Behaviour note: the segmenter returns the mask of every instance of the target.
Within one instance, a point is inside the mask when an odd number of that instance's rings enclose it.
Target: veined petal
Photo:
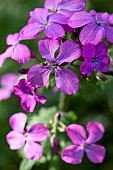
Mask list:
[[[31,53],[29,49],[26,45],[20,44],[18,44],[18,45],[14,47],[14,51],[12,57],[11,58],[22,64],[23,64],[27,63],[30,59]]]
[[[27,141],[24,148],[24,153],[27,158],[33,160],[37,160],[41,158],[43,153],[43,149],[41,145],[38,143],[33,142],[29,141]]]
[[[40,142],[46,139],[46,137],[47,139],[50,133],[47,127],[46,127],[41,123],[33,125],[31,127],[27,132],[28,135],[27,140],[29,141]]]
[[[24,133],[24,129],[27,119],[27,118],[26,114],[25,114],[21,112],[17,113],[15,113],[15,114],[11,116],[9,121],[10,125],[12,128],[14,130],[21,133]]]
[[[34,96],[37,102],[42,103],[40,104],[45,104],[46,100],[46,97],[43,96],[35,93]]]
[[[98,141],[103,137],[104,131],[104,127],[101,123],[95,122],[90,122],[87,124],[87,128],[88,134],[89,135],[86,141],[88,144],[94,143]]]
[[[36,100],[34,96],[32,95],[27,94],[23,94],[22,98],[21,99],[21,105],[24,110],[28,112],[33,112],[36,105]]]
[[[87,156],[91,162],[96,163],[102,163],[104,159],[106,151],[104,147],[100,145],[94,144],[93,144],[86,146],[85,150],[87,155]]]
[[[59,2],[62,0],[51,0],[53,1],[49,0],[45,0],[44,7],[47,9],[53,10],[57,9],[58,3]]]
[[[89,44],[85,44],[83,47],[83,56],[85,60],[86,62],[86,60],[90,62],[92,62],[92,58],[96,55],[96,49],[94,44],[93,44],[87,43]]]
[[[105,72],[109,71],[109,63],[104,63],[103,61],[99,62],[94,64],[94,65],[97,70],[101,72]],[[105,58],[110,59],[108,57]],[[108,60],[106,61],[108,62]],[[109,61],[110,63],[110,60]]]
[[[5,100],[9,98],[10,98],[11,94],[11,91],[6,88],[0,88],[0,101]]]
[[[91,62],[89,62],[85,61],[80,67],[80,72],[83,74],[92,74],[93,72],[95,67],[93,63]]]
[[[87,24],[95,22],[94,18],[90,13],[83,11],[81,12],[75,12],[70,18],[68,22],[68,25],[73,28],[76,28],[81,27]]]
[[[79,80],[75,73],[71,70],[69,69],[64,69],[58,68],[56,69],[55,70],[55,76],[56,84],[57,88],[58,88],[64,93],[70,95],[77,93],[79,88]]]
[[[113,43],[113,27],[112,27],[108,25],[105,26],[105,31],[106,37],[109,42]]]
[[[62,24],[67,24],[68,22],[68,18],[67,17],[63,15],[58,13],[55,13],[48,16],[48,22],[54,23],[52,22]]]
[[[59,4],[58,6],[58,10],[66,10],[74,12],[80,11],[84,10],[84,9],[86,5],[85,0],[62,0]]]
[[[19,33],[14,33],[16,34],[9,34],[6,39],[7,46],[8,45],[14,45],[18,43],[18,41]]]
[[[81,30],[79,38],[81,43],[84,45],[88,43],[91,43],[96,45],[103,40],[105,36],[105,32],[104,28],[97,25],[95,24],[97,23],[92,23],[87,25]]]
[[[43,8],[35,8],[33,12],[32,10],[30,13],[30,17],[31,17],[37,21],[41,24],[45,24],[43,23],[47,22],[48,10]]]
[[[79,146],[71,145],[65,148],[64,149],[62,152],[61,156],[62,160],[68,163],[73,164],[80,164],[82,161],[84,153],[84,150]]]
[[[80,125],[76,124],[72,124],[66,127],[66,131],[69,137],[75,145],[80,145],[85,142],[86,138],[86,132],[84,128]]]
[[[59,41],[58,40],[46,39],[48,38],[40,40],[38,44],[39,50],[40,53],[42,57],[46,59],[48,62],[53,63],[55,61],[54,54],[59,47]]]
[[[19,149],[24,145],[25,139],[24,135],[15,131],[12,131],[8,133],[6,137],[6,139],[9,145],[11,150],[18,150]]]
[[[6,59],[11,57],[13,53],[13,47],[8,47],[10,48],[7,48],[5,52],[1,54],[0,55],[0,66],[1,68]]]
[[[60,38],[64,36],[65,32],[62,26],[58,24],[54,23],[52,23],[48,24],[46,27],[45,25],[44,31],[45,35],[49,38],[56,39]]]
[[[108,50],[104,42],[100,42],[100,43],[96,45],[96,56],[105,56],[103,57],[107,56],[107,52]]]
[[[23,37],[32,37],[37,35],[40,31],[44,29],[44,25],[41,24],[36,21],[37,22],[33,22],[29,24],[28,24],[23,28],[21,33],[23,34]]]
[[[61,44],[60,48],[60,52],[56,59],[56,62],[60,65],[65,62],[68,62],[69,63],[73,61],[74,60],[79,58],[81,54],[81,50],[79,45],[76,43],[70,40],[69,40],[65,41],[65,42]]]
[[[30,83],[31,81],[32,86],[36,87],[37,88],[43,87],[48,83],[49,79],[50,72],[52,71],[52,67],[48,66],[42,66],[38,64],[37,64],[33,66],[32,66],[29,71],[28,74],[27,79]]]

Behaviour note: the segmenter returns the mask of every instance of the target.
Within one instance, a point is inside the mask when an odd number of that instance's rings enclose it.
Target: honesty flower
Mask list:
[[[96,69],[101,72],[105,72],[109,71],[109,67],[110,59],[107,55],[107,50],[108,52],[107,48],[103,42],[101,42],[95,46],[94,44],[88,44],[84,45],[83,50],[84,63],[80,66],[80,71],[84,74],[92,74],[94,70],[95,69]]]
[[[84,10],[85,6],[86,8],[86,4],[85,0],[51,0],[53,1],[49,0],[45,0],[44,8],[45,7],[47,9],[51,10],[51,12],[56,13],[60,13],[67,16],[67,17],[72,15],[73,12],[81,11]]]
[[[23,29],[23,34],[25,37],[34,36],[38,33],[42,31],[43,29],[44,31],[44,32],[47,37],[55,39],[60,38],[64,36],[65,32],[62,26],[60,25],[63,24],[67,24],[68,19],[63,15],[61,14],[50,14],[47,9],[39,8],[35,8],[33,12],[32,10],[30,13],[30,19],[28,23]]]
[[[7,36],[6,41],[7,45],[11,46],[10,47],[9,46],[3,54],[0,54],[0,66],[1,68],[3,64],[7,58],[11,58],[20,63],[23,64],[27,63],[29,60],[31,56],[32,59],[32,55],[34,58],[34,53],[32,53],[26,45],[20,43],[21,40],[30,39],[28,38],[32,39],[35,37],[27,37],[27,38],[22,35],[20,30],[20,33],[10,34]]]
[[[16,74],[10,73],[6,73],[8,74],[3,75],[0,81],[0,83],[2,87],[0,89],[0,101],[5,100],[9,98],[10,98],[11,94],[13,91],[13,85],[15,85],[16,84],[18,80],[18,76]]]
[[[42,104],[44,104],[46,102],[46,98],[45,97],[35,93],[34,90],[35,90],[34,87],[31,86],[29,82],[26,81],[28,80],[22,79],[21,79],[18,84],[19,85],[15,85],[13,89],[14,89],[15,96],[16,94],[21,100],[21,105],[23,109],[29,112],[33,112],[36,105],[36,102],[38,102]]]
[[[41,158],[43,153],[43,149],[40,143],[41,142],[47,138],[48,138],[49,134],[49,131],[47,127],[46,127],[41,123],[40,123],[33,125],[26,131],[24,129],[27,119],[27,117],[24,113],[18,112],[20,113],[16,113],[10,117],[9,123],[13,130],[7,134],[6,139],[9,145],[11,150],[17,150],[21,148],[24,144],[25,143],[24,149],[24,153],[25,155],[28,159],[37,160]]]
[[[50,72],[53,70],[54,70],[55,74],[56,85],[62,92],[70,95],[76,93],[78,93],[77,92],[79,88],[79,80],[75,73],[72,70],[68,69],[62,69],[61,66],[64,63],[70,63],[74,60],[79,58],[81,54],[81,50],[79,45],[76,43],[70,40],[65,41],[65,42],[60,45],[60,51],[57,57],[55,58],[54,59],[54,54],[59,47],[59,43],[57,40],[43,39],[44,40],[40,40],[38,46],[39,44],[39,50],[42,57],[46,59],[50,64],[46,66],[42,66],[38,64],[34,66],[29,70],[27,78],[30,83],[31,81],[32,86],[39,88],[44,86],[48,83],[49,79]]]
[[[72,141],[74,144],[67,147],[62,151],[62,156],[61,154],[62,160],[63,160],[68,163],[73,164],[79,164],[81,163],[83,158],[84,152],[85,151],[87,156],[91,162],[96,163],[102,163],[105,156],[105,153],[106,151],[104,147],[100,145],[94,143],[98,141],[102,138],[104,132],[104,128],[102,124],[97,122],[90,122],[87,124],[88,138],[86,138],[86,134],[85,129],[81,126],[82,125],[72,124],[66,127],[66,131],[69,137]]]
[[[92,10],[91,9],[90,13],[84,11],[75,13],[70,17],[68,25],[73,28],[76,28],[84,26],[80,33],[79,38],[81,42],[83,45],[87,43],[91,43],[96,45],[97,44],[103,40],[106,37],[109,42],[113,43],[113,27],[110,26],[111,22],[112,15],[110,18],[110,15],[106,12],[101,12],[97,13],[96,11]]]

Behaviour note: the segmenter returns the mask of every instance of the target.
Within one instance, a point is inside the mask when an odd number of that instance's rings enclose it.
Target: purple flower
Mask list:
[[[45,8],[50,10],[54,13],[60,13],[67,16],[67,17],[71,16],[73,12],[81,11],[84,10],[84,9],[86,5],[86,4],[85,0],[51,0],[53,1],[49,0],[45,0],[44,8],[45,6]]]
[[[32,85],[37,88],[39,87],[39,88],[44,86],[48,83],[49,79],[50,72],[53,70],[54,70],[55,74],[56,85],[62,92],[67,94],[69,95],[73,94],[77,92],[79,88],[79,80],[75,73],[72,70],[68,69],[62,69],[61,66],[64,63],[70,63],[74,60],[79,58],[81,54],[81,50],[78,44],[70,40],[65,41],[65,42],[60,45],[60,51],[57,57],[55,58],[54,59],[54,54],[59,47],[59,43],[57,40],[43,39],[44,40],[40,40],[38,46],[39,44],[39,49],[40,53],[44,59],[45,58],[49,63],[51,63],[46,66],[42,66],[38,64],[34,66],[29,70],[27,78],[29,82],[31,82]]]
[[[100,145],[94,143],[98,141],[102,138],[104,132],[104,128],[102,124],[97,122],[90,122],[87,124],[88,138],[86,138],[86,134],[85,130],[81,125],[73,124],[70,125],[66,127],[66,131],[70,139],[72,140],[73,144],[65,148],[64,149],[61,156],[63,161],[64,161],[71,164],[79,164],[81,163],[83,158],[84,152],[85,151],[87,156],[91,162],[96,163],[102,163],[105,156],[105,153],[106,151],[104,147]]]
[[[110,18],[111,18],[107,12],[101,12],[97,13],[96,11],[92,10],[91,9],[90,13],[86,12],[77,12],[72,15],[69,20],[69,26],[73,28],[76,28],[84,26],[80,33],[79,40],[80,38],[80,41],[83,45],[87,43],[92,43],[96,45],[97,44],[103,40],[106,37],[109,42],[113,43],[113,27],[110,26],[111,23]]]
[[[63,15],[61,14],[53,14],[49,13],[47,9],[35,8],[33,12],[32,10],[30,13],[30,19],[28,23],[23,29],[23,34],[25,37],[34,36],[38,33],[42,31],[43,29],[44,31],[44,32],[47,37],[55,39],[60,38],[64,36],[65,32],[62,26],[60,25],[63,24],[67,24],[68,19]]]
[[[31,86],[29,82],[26,81],[28,80],[22,79],[21,79],[18,84],[19,85],[15,85],[13,89],[14,89],[15,96],[16,94],[21,100],[21,105],[23,109],[29,112],[33,112],[36,105],[36,102],[38,102],[42,104],[44,104],[46,102],[46,98],[43,96],[39,95],[34,92],[34,87]]]
[[[37,160],[41,158],[43,153],[43,149],[40,143],[42,141],[46,139],[49,135],[49,130],[41,123],[33,125],[26,131],[24,129],[27,119],[27,116],[23,113],[19,112],[21,113],[16,113],[10,117],[10,122],[9,120],[10,126],[11,126],[13,130],[7,134],[6,139],[9,145],[11,150],[17,150],[24,146],[24,142],[25,144],[24,149],[24,153],[25,155],[28,159]]]
[[[95,46],[94,44],[88,44],[84,45],[83,50],[84,63],[80,66],[80,71],[84,74],[92,74],[94,70],[95,69],[96,69],[101,72],[105,72],[109,71],[109,67],[110,59],[107,55],[107,50],[108,52],[107,48],[103,42],[101,42]]]
[[[27,63],[29,61],[30,57],[34,56],[34,55],[29,49],[27,46],[20,43],[21,40],[30,39],[28,38],[33,39],[33,37],[27,37],[27,38],[22,35],[21,32],[20,30],[20,33],[10,34],[7,36],[6,41],[7,45],[11,46],[10,47],[9,46],[3,54],[0,54],[0,66],[1,68],[6,59],[11,57],[11,58],[20,63],[23,64]]]
[[[0,89],[0,101],[5,100],[11,97],[11,93],[13,92],[13,85],[15,85],[16,84],[18,80],[18,76],[16,74],[10,73],[6,73],[8,74],[3,75],[1,79],[0,83],[2,87]]]

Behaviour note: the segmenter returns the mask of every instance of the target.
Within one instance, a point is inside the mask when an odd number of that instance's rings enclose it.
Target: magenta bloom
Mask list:
[[[49,63],[47,66],[42,66],[38,64],[32,67],[31,68],[28,73],[28,77],[27,78],[30,83],[31,81],[32,86],[39,88],[44,86],[48,83],[49,79],[50,72],[53,70],[54,70],[55,74],[56,85],[62,92],[67,94],[69,95],[73,94],[77,92],[79,88],[79,80],[75,73],[72,70],[68,69],[62,69],[61,66],[64,63],[70,63],[74,60],[79,58],[81,54],[81,50],[78,44],[70,40],[65,41],[65,42],[60,45],[60,51],[57,57],[55,58],[54,59],[54,54],[59,47],[59,43],[57,40],[43,39],[44,40],[40,40],[38,46],[39,44],[39,50],[42,57],[46,59]]]
[[[45,0],[45,2],[44,6],[47,10],[48,9],[52,11],[50,12],[57,13],[55,12],[60,13],[67,16],[67,17],[72,15],[73,12],[81,11],[84,10],[85,6],[86,8],[86,4],[85,0]]]
[[[11,93],[13,92],[13,85],[15,85],[16,84],[18,80],[18,76],[16,74],[10,73],[6,73],[8,74],[3,75],[1,79],[0,83],[2,87],[0,89],[0,101],[5,100],[11,97]]]
[[[97,122],[90,122],[87,124],[88,138],[86,138],[86,134],[85,130],[81,125],[73,124],[66,127],[66,131],[70,139],[72,140],[73,144],[65,148],[64,149],[61,156],[63,161],[64,161],[71,164],[79,164],[81,163],[83,158],[84,152],[85,151],[87,156],[91,162],[96,163],[102,163],[105,156],[105,153],[106,151],[104,147],[100,145],[94,143],[98,141],[102,138],[104,132],[104,128],[102,124]]]
[[[110,26],[111,22],[110,15],[106,12],[97,13],[96,11],[92,10],[91,9],[90,13],[86,12],[77,12],[72,15],[69,20],[69,26],[73,28],[76,28],[84,26],[80,33],[79,40],[80,38],[80,41],[83,45],[87,43],[91,43],[96,45],[97,44],[103,40],[106,37],[109,42],[113,43],[113,27]]]
[[[47,37],[55,39],[60,38],[64,36],[65,32],[62,26],[60,25],[63,24],[67,24],[68,19],[63,15],[61,14],[50,14],[47,9],[35,8],[33,12],[32,10],[30,13],[30,19],[28,23],[23,29],[23,34],[25,37],[34,36],[43,30],[44,30],[44,32]]]
[[[46,127],[41,123],[33,125],[26,131],[24,129],[27,119],[27,116],[23,113],[19,112],[21,113],[16,113],[10,117],[10,122],[9,120],[10,126],[11,126],[13,130],[7,134],[6,139],[9,145],[11,150],[17,150],[24,146],[24,153],[25,155],[28,159],[37,160],[41,158],[43,153],[43,149],[40,143],[41,142],[47,138],[48,138],[49,134],[49,131],[47,127]],[[24,145],[25,142],[25,147]]]
[[[96,69],[101,72],[105,72],[109,71],[109,67],[110,59],[107,55],[107,50],[108,52],[107,48],[103,42],[100,42],[100,43],[96,45],[96,46],[92,44],[88,44],[84,45],[83,50],[84,63],[80,66],[80,71],[84,74],[92,74],[94,70],[95,69]]]
[[[18,84],[19,85],[15,85],[13,89],[14,89],[15,96],[16,94],[21,100],[21,105],[23,109],[29,112],[33,112],[36,105],[36,102],[38,102],[42,104],[44,104],[46,102],[46,98],[43,96],[39,95],[34,92],[34,87],[31,86],[29,82],[26,81],[28,80],[22,79],[21,79]]]
[[[29,39],[30,37],[26,38],[21,35],[21,30],[20,33],[10,34],[7,36],[6,41],[7,45],[11,46],[10,47],[9,46],[3,54],[0,54],[0,66],[1,68],[6,59],[11,57],[11,58],[20,63],[23,64],[27,63],[29,61],[30,57],[34,56],[34,55],[29,49],[26,45],[20,43],[21,40]],[[34,38],[32,37],[31,37],[32,40]]]

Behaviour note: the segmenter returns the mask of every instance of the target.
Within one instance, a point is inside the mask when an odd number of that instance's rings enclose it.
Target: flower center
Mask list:
[[[24,133],[25,138],[29,137],[28,136],[28,134],[26,133]]]
[[[101,25],[101,21],[97,21],[97,25],[100,26]]]
[[[86,142],[82,144],[83,149],[84,148],[88,145],[87,144]]]
[[[52,12],[55,13],[57,12],[57,9],[53,9]]]
[[[93,58],[92,61],[93,62],[95,63],[96,62],[96,58]]]
[[[53,69],[57,68],[58,64],[57,63],[53,63],[52,66]]]
[[[48,24],[48,22],[46,22],[42,25],[47,26]]]

